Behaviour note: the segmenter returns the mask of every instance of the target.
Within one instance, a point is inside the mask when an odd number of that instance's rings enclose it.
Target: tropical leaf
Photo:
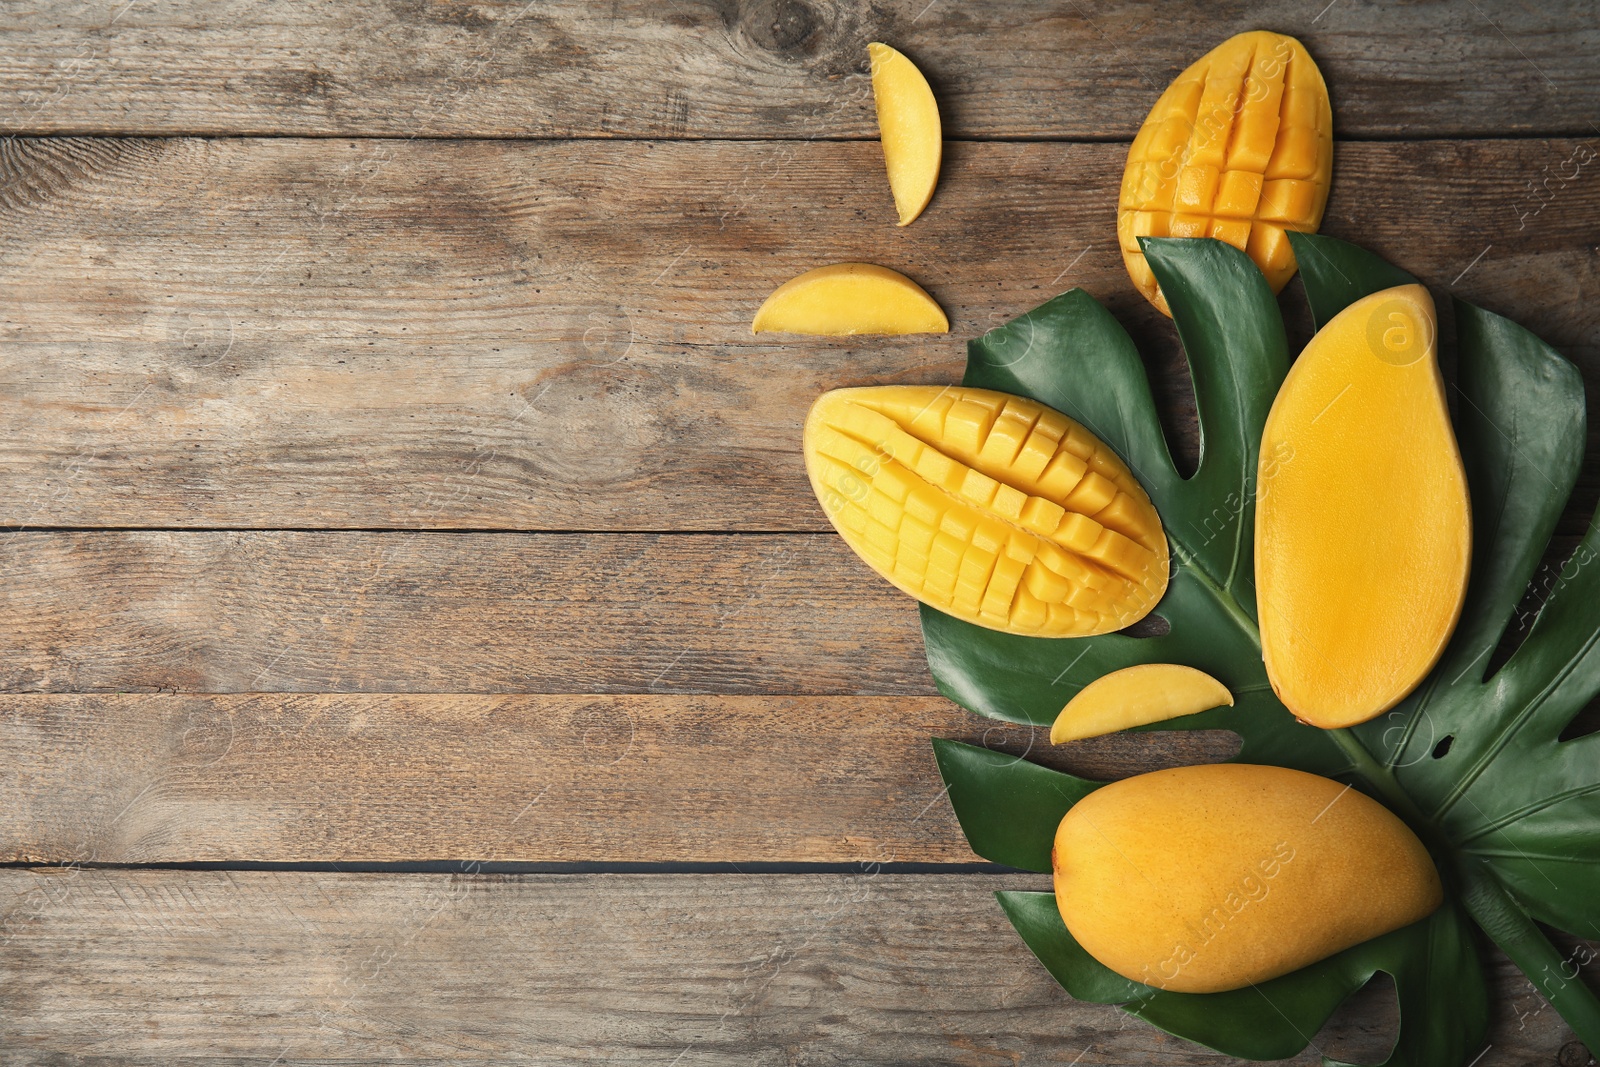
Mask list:
[[[1576,368],[1531,333],[1502,317],[1458,300],[1454,304],[1457,341],[1457,430],[1472,494],[1475,543],[1473,576],[1460,624],[1438,668],[1402,706],[1351,732],[1396,790],[1412,806],[1411,817],[1452,850],[1464,901],[1480,924],[1592,1047],[1600,1047],[1600,1003],[1578,977],[1577,962],[1556,950],[1534,920],[1592,939],[1600,931],[1600,734],[1559,741],[1560,734],[1600,689],[1600,525],[1594,523],[1558,573],[1526,639],[1505,664],[1489,675],[1490,660],[1531,581],[1576,481],[1585,445],[1586,409],[1582,379]],[[1307,291],[1328,289],[1308,275]],[[1374,271],[1368,285],[1380,287],[1383,272]]]
[[[1386,1067],[1458,1064],[1482,1047],[1487,1017],[1487,992],[1470,925],[1456,906],[1447,905],[1422,922],[1372,940],[1280,978],[1227,993],[1198,995],[1166,992],[1119,976],[1092,958],[1065,928],[1052,893],[1002,892],[996,895],[1017,931],[1054,978],[1076,999],[1117,1005],[1164,1030],[1231,1055],[1253,1059],[1285,1058],[1299,1053],[1338,1005],[1381,970],[1394,978],[1402,1020],[1400,1035]],[[1072,804],[1101,785],[1002,753],[949,740],[934,740],[936,757],[960,824],[977,854],[992,861],[1040,872],[1051,871],[1050,847],[1057,824]]]
[[[1089,956],[1066,929],[1051,893],[1001,892],[996,895],[1015,928],[1047,969],[1075,999],[1116,1005],[1166,1031],[1234,1056],[1250,1059],[1283,1059],[1299,1053],[1342,1001],[1382,971],[1395,980],[1402,1022],[1401,1035],[1384,1067],[1412,1067],[1434,1063],[1459,1063],[1482,1048],[1487,1016],[1487,994],[1470,924],[1454,906],[1445,906],[1423,921],[1345,950],[1316,965],[1276,979],[1221,994],[1180,994],[1167,992],[1118,976]]]
[[[965,623],[924,605],[922,619],[927,656],[936,685],[949,698],[981,715],[1047,727],[1078,688],[1111,671],[1142,662],[1180,662],[1211,673],[1233,691],[1236,705],[1181,720],[1186,727],[1232,729],[1244,740],[1240,759],[1330,774],[1346,768],[1348,760],[1318,729],[1298,724],[1274,697],[1261,662],[1253,586],[1254,488],[1261,428],[1287,368],[1287,345],[1276,299],[1248,256],[1219,241],[1147,240],[1145,254],[1168,300],[1190,365],[1201,431],[1201,456],[1196,474],[1186,480],[1177,473],[1160,427],[1143,364],[1127,332],[1087,293],[1075,289],[969,343],[964,384],[1030,396],[1083,423],[1127,462],[1158,507],[1171,546],[1175,572],[1156,612],[1171,628],[1162,636],[1138,638],[1117,634],[1074,640],[1019,637]]]
[[[1340,311],[1365,295],[1397,286],[1416,283],[1418,279],[1359,246],[1335,239],[1292,233],[1289,240],[1295,250],[1315,329],[1320,329]]]
[[[1487,666],[1540,559],[1576,478],[1585,437],[1582,379],[1557,353],[1509,320],[1457,302],[1458,374],[1456,426],[1472,494],[1476,538],[1473,575],[1460,625],[1439,667],[1400,708],[1356,730],[1321,731],[1297,724],[1271,693],[1261,666],[1249,556],[1260,429],[1283,372],[1281,320],[1263,281],[1244,257],[1213,241],[1150,240],[1144,249],[1174,312],[1194,380],[1204,447],[1199,472],[1184,481],[1171,465],[1137,353],[1121,328],[1086,293],[1071,292],[970,344],[966,382],[1033,396],[1088,425],[1138,472],[1164,519],[1176,563],[1169,592],[1155,610],[1171,627],[1163,636],[1046,640],[1008,637],[922,609],[929,662],[940,691],[982,715],[1044,726],[1077,688],[1110,670],[1140,662],[1180,662],[1209,671],[1236,691],[1238,705],[1160,724],[1161,729],[1224,728],[1242,736],[1241,761],[1278,764],[1345,777],[1407,819],[1436,853],[1455,901],[1431,918],[1264,985],[1271,997],[1161,993],[1107,974],[1074,943],[1044,896],[1001,900],[1025,939],[1069,991],[1116,1003],[1176,1034],[1240,1056],[1284,1056],[1299,1050],[1327,1012],[1380,969],[1395,978],[1403,1025],[1390,1063],[1457,1065],[1481,1046],[1484,991],[1463,908],[1531,978],[1586,1042],[1600,1048],[1600,1003],[1534,920],[1591,937],[1600,930],[1600,734],[1559,742],[1559,734],[1600,690],[1600,528],[1594,524],[1553,585],[1526,641],[1492,677]],[[938,758],[962,827],[977,854],[1029,869],[1046,870],[1055,820],[1096,784],[1007,757],[941,741]],[[1319,325],[1361,296],[1413,278],[1356,246],[1326,238],[1292,234],[1312,312]]]
[[[1013,755],[937,738],[933,743],[941,775],[949,787],[949,797],[966,836],[983,858],[1017,868],[1043,872],[1051,871],[1050,854],[1056,827],[1072,805],[1102,784],[1044,768]]]

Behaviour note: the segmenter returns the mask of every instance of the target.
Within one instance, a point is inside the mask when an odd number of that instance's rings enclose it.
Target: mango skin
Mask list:
[[[1177,992],[1221,992],[1272,979],[1429,916],[1442,902],[1442,885],[1427,850],[1407,826],[1379,803],[1333,780],[1287,768],[1241,764],[1188,766],[1141,775],[1106,785],[1072,807],[1058,826],[1053,853],[1056,898],[1064,921],[1074,938],[1098,961],[1130,980]]]
[[[1471,517],[1465,472],[1452,428],[1435,352],[1436,316],[1427,289],[1415,284],[1391,288],[1358,300],[1324,325],[1299,356],[1275,399],[1263,432],[1256,518],[1255,563],[1263,656],[1269,679],[1280,700],[1300,719],[1326,729],[1368,721],[1397,704],[1427,676],[1447,645],[1464,603],[1471,558]]]

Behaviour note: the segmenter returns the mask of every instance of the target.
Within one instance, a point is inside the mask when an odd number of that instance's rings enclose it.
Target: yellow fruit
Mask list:
[[[1370,295],[1349,306],[1316,334],[1291,369],[1272,407],[1263,434],[1255,542],[1261,640],[1266,670],[1278,697],[1298,718],[1324,728],[1343,727],[1370,720],[1401,700],[1432,670],[1453,630],[1464,600],[1472,548],[1468,491],[1435,355],[1435,316],[1431,298],[1423,287],[1409,284]]]
[[[843,263],[811,269],[776,288],[759,308],[752,323],[752,333],[772,331],[816,335],[943,333],[950,329],[945,314],[923,288],[892,269],[865,263]]]
[[[1303,45],[1292,37],[1256,30],[1229,39],[1185,70],[1159,98],[1130,147],[1119,200],[1118,234],[1127,270],[1139,290],[1165,314],[1171,314],[1138,244],[1138,236],[1215,237],[1247,252],[1277,292],[1297,269],[1285,230],[1314,232],[1320,225],[1329,189],[1332,160],[1332,115],[1325,82]]]
[[[923,211],[935,191],[942,157],[942,127],[936,101],[925,77],[907,57],[881,42],[868,45],[877,117],[890,187],[896,204],[900,226],[907,226]]]
[[[1155,663],[1132,666],[1107,674],[1084,687],[1061,711],[1051,729],[1050,739],[1055,745],[1193,714],[1235,702],[1228,689],[1207,673],[1178,664]]]
[[[1168,552],[1159,517],[1142,488],[1119,458],[1080,425],[1035,401],[992,391],[954,386],[887,386],[835,390],[820,397],[809,412],[804,431],[804,454],[812,487],[845,542],[884,578],[920,601],[968,622],[1016,634],[1058,637],[1082,636],[1122,629],[1150,612],[1166,588]]]
[[[1423,918],[1440,905],[1443,891],[1435,868],[1424,846],[1401,820],[1367,796],[1326,778],[1280,767],[1223,764],[1185,767],[1145,774],[1101,787],[1071,808],[1058,826],[1053,853],[1055,892],[1063,920],[1075,939],[1098,961],[1128,979],[1177,992],[1218,992],[1266,981]]]

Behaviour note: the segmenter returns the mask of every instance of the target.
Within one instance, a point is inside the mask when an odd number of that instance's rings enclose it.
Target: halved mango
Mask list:
[[[1138,244],[1139,236],[1213,237],[1246,251],[1277,292],[1297,269],[1285,230],[1313,232],[1320,226],[1330,186],[1332,159],[1332,113],[1326,86],[1316,65],[1298,39],[1266,31],[1252,31],[1230,38],[1186,69],[1158,99],[1130,147],[1118,206],[1118,233],[1125,264],[1135,285],[1163,314],[1171,314]]]
[[[1351,726],[1373,718],[1402,700],[1433,668],[1452,633],[1464,600],[1472,549],[1468,489],[1436,359],[1434,306],[1426,288],[1413,284],[1374,293],[1348,306],[1313,337],[1288,374],[1264,426],[1256,519],[1256,569],[1262,648],[1268,677],[1282,702],[1300,719],[1324,728]]]
[[[936,187],[942,158],[942,129],[937,104],[925,76],[907,57],[885,44],[875,42],[868,45],[877,117],[888,176],[901,226],[909,225],[929,203]]]
[[[970,623],[1010,633],[1050,637],[1086,636],[1120,629],[1142,618],[1160,600],[1168,581],[1168,544],[1158,515],[1145,492],[1120,458],[1082,426],[1032,399],[969,387],[908,385],[840,389],[822,395],[812,407],[804,429],[804,458],[813,489],[844,541],[881,576],[921,602]]]
[[[1189,715],[1234,703],[1232,694],[1224,685],[1205,672],[1178,664],[1156,663],[1136,665],[1109,673],[1085,686],[1061,711],[1051,729],[1050,742],[1060,744]]]
[[[909,278],[890,269],[868,263],[842,263],[812,269],[788,281],[772,292],[756,313],[751,330],[755,333],[772,331],[814,335],[948,333],[948,318],[929,294]]]

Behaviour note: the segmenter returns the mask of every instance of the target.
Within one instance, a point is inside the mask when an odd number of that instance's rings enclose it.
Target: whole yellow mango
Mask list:
[[[1330,186],[1332,161],[1332,114],[1326,86],[1316,65],[1298,39],[1266,31],[1253,31],[1230,38],[1185,70],[1158,99],[1131,145],[1119,198],[1118,233],[1126,267],[1137,288],[1163,313],[1171,314],[1136,239],[1141,236],[1214,237],[1245,251],[1262,271],[1276,293],[1297,269],[1285,230],[1312,232],[1320,226]]]
[[[1323,728],[1345,727],[1369,720],[1403,699],[1433,668],[1450,637],[1464,601],[1471,554],[1471,523],[1466,476],[1452,429],[1436,357],[1434,306],[1425,288],[1414,284],[1383,291],[1356,301],[1321,328],[1297,359],[1274,402],[1263,432],[1256,515],[1256,573],[1264,663],[1276,694],[1298,718]]]
[[[1060,637],[1084,636],[1122,629],[1150,612],[1166,589],[1169,550],[1159,518],[1144,490],[1118,457],[1079,424],[1036,401],[993,391],[955,386],[886,386],[835,390],[816,400],[804,429],[804,455],[812,487],[842,539],[878,573],[912,597],[965,621],[1015,634]]]
[[[1331,779],[1281,767],[1225,764],[1184,767],[1142,775],[1103,786],[1072,807],[1058,826],[1053,853],[1055,891],[1062,918],[1074,938],[1100,963],[1131,980],[1178,992],[1220,992],[1266,981],[1428,916],[1442,903],[1442,887],[1429,853],[1408,827],[1379,803]]]

